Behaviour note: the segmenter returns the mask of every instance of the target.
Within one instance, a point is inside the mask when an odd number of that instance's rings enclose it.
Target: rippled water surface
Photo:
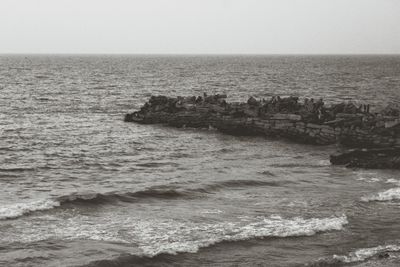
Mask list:
[[[176,129],[154,125],[140,125],[122,122],[123,115],[136,109],[152,94],[185,95],[208,93],[227,93],[231,101],[244,100],[249,96],[266,97],[277,94],[326,98],[327,103],[347,100],[372,103],[376,107],[400,102],[400,57],[392,56],[317,56],[230,57],[160,56],[3,56],[0,63],[0,266],[314,266],[358,264],[396,264],[396,252],[400,250],[400,175],[399,171],[346,169],[328,164],[329,155],[337,150],[335,146],[321,147],[296,144],[282,140],[224,135],[213,130]],[[369,258],[386,252],[390,253],[390,259]]]

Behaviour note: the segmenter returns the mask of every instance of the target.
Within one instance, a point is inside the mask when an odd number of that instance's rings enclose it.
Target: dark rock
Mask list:
[[[391,255],[387,252],[381,252],[383,253],[379,253],[378,256],[379,259],[389,258],[390,256]]]
[[[252,96],[248,99],[247,104],[252,106],[256,106],[260,103]]]
[[[344,165],[348,167],[356,167],[376,169],[383,169],[387,168],[394,169],[400,169],[400,148],[388,148],[386,149],[356,149],[347,151],[343,153],[331,156],[330,159],[331,163],[335,165]]]
[[[388,106],[381,111],[381,115],[382,114],[386,116],[398,116],[396,117],[400,116],[400,109],[397,105],[391,104],[388,105]]]

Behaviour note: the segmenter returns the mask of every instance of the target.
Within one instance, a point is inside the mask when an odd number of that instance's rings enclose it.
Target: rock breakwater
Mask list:
[[[339,144],[350,147],[363,148],[395,148],[394,157],[400,150],[400,111],[394,107],[389,107],[378,113],[371,113],[369,104],[357,106],[352,103],[342,103],[328,106],[320,99],[316,101],[306,98],[301,102],[298,97],[273,97],[267,100],[263,99],[258,100],[251,96],[247,102],[226,102],[227,95],[217,95],[205,96],[180,97],[152,96],[138,111],[125,115],[125,121],[146,124],[164,124],[176,127],[182,127],[205,128],[212,127],[226,133],[236,135],[256,135],[272,137],[282,137],[296,142],[320,145]],[[334,159],[331,163],[335,164],[342,161]],[[374,153],[372,149],[370,153]]]

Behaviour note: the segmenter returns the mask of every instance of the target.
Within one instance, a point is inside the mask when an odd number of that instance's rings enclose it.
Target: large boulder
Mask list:
[[[400,109],[399,105],[393,104],[394,103],[390,104],[381,111],[381,114],[387,116],[396,116],[396,117],[400,116]]]
[[[252,96],[248,99],[247,104],[248,104],[252,106],[256,106],[260,103]]]

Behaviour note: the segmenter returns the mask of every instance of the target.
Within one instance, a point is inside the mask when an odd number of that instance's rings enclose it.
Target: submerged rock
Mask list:
[[[400,148],[388,148],[386,149],[355,149],[347,151],[343,153],[331,156],[330,159],[331,163],[335,165],[344,165],[348,167],[373,168],[371,169],[384,169],[388,168],[393,169],[400,169]]]

